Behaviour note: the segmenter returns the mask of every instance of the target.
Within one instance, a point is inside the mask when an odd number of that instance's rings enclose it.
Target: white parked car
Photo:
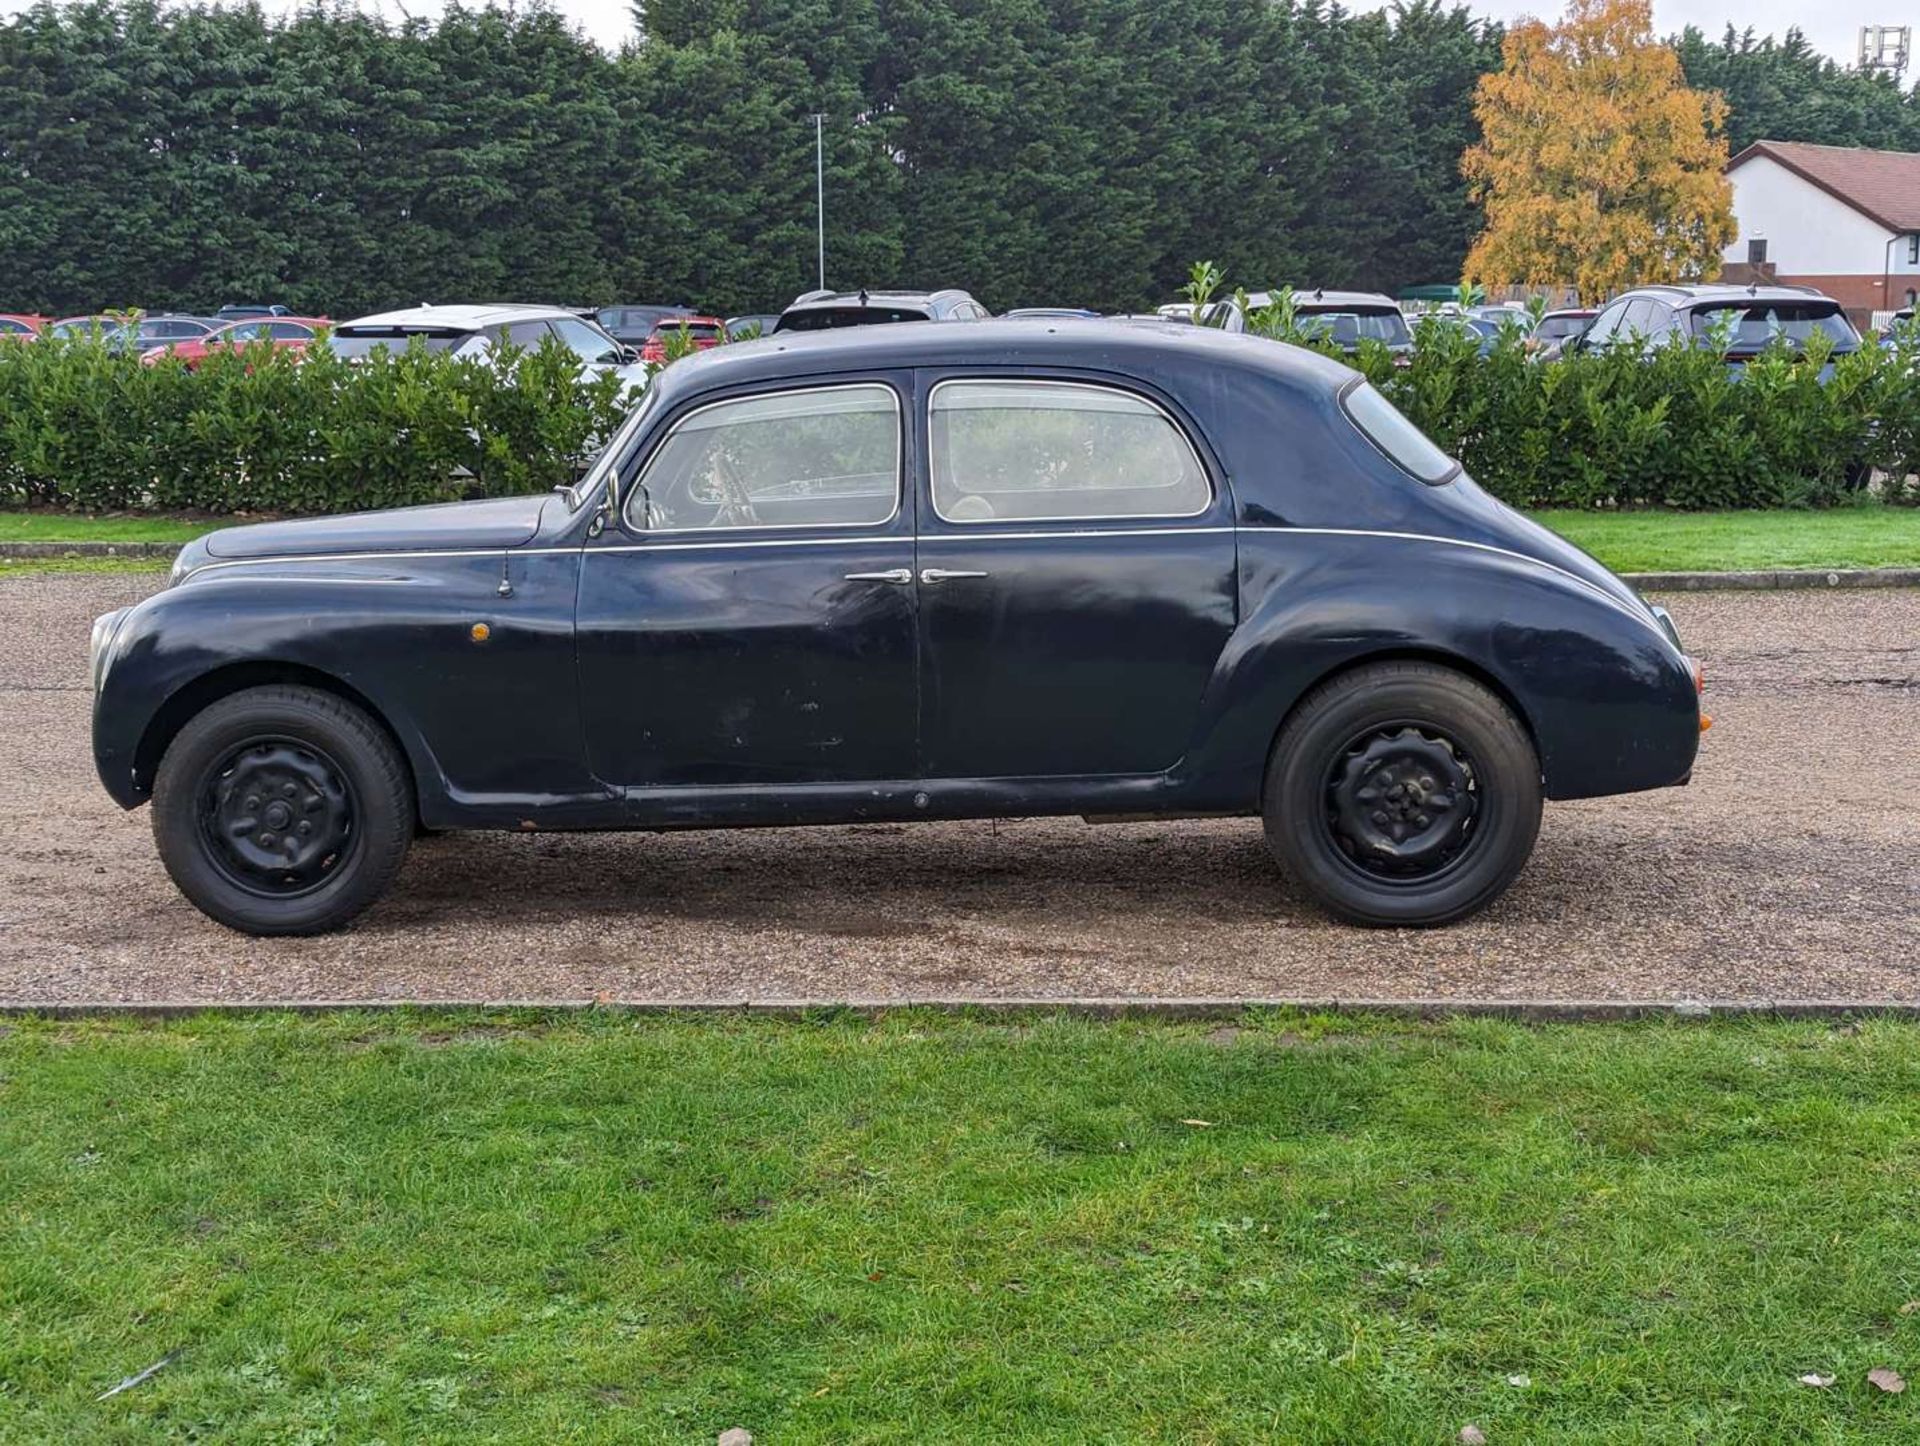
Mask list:
[[[459,356],[480,356],[501,343],[532,350],[554,335],[579,356],[583,378],[589,379],[613,370],[630,386],[643,386],[651,369],[640,361],[636,351],[621,344],[599,326],[564,308],[540,305],[490,304],[486,305],[427,305],[361,317],[335,326],[328,341],[335,353],[349,360],[367,357],[379,346],[402,352],[419,337],[430,350],[449,350]]]

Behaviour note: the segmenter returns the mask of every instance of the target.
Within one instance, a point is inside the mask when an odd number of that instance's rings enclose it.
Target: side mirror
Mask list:
[[[621,345],[618,350],[617,365],[631,365],[638,364],[642,359],[639,348],[629,345]]]

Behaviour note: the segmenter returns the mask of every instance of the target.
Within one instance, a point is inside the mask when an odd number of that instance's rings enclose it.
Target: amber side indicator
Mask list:
[[[1699,720],[1699,728],[1702,733],[1708,731],[1712,725],[1712,717],[1701,712]]]
[[[483,622],[477,622],[470,628],[470,636],[475,643],[484,643],[490,638],[491,632],[490,626]]]

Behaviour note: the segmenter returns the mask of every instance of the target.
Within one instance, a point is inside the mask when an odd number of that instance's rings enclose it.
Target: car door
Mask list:
[[[918,544],[922,773],[929,778],[1026,777],[1162,773],[1177,765],[1193,741],[1204,693],[1236,619],[1236,549],[1230,496],[1206,452],[1164,401],[1113,381],[1072,377],[1006,377],[928,373],[926,438]]]
[[[907,414],[903,376],[870,375],[798,385],[788,382],[694,405],[645,428],[639,459],[625,467],[616,519],[584,547],[577,610],[578,669],[589,757],[599,779],[625,789],[825,784],[912,777],[917,754],[912,505],[902,482]]]

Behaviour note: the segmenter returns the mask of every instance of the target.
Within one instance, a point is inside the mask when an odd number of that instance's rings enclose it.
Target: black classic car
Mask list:
[[[94,752],[106,790],[129,809],[150,799],[160,855],[186,896],[212,917],[251,933],[308,933],[344,924],[386,889],[418,829],[651,829],[1040,815],[1261,817],[1279,860],[1333,913],[1364,924],[1434,924],[1462,917],[1500,895],[1530,854],[1545,798],[1568,799],[1685,783],[1701,731],[1697,675],[1667,618],[1589,557],[1488,497],[1354,371],[1303,350],[1190,325],[1006,321],[839,330],[721,347],[665,370],[581,484],[563,493],[225,529],[186,547],[164,592],[96,622]]]

